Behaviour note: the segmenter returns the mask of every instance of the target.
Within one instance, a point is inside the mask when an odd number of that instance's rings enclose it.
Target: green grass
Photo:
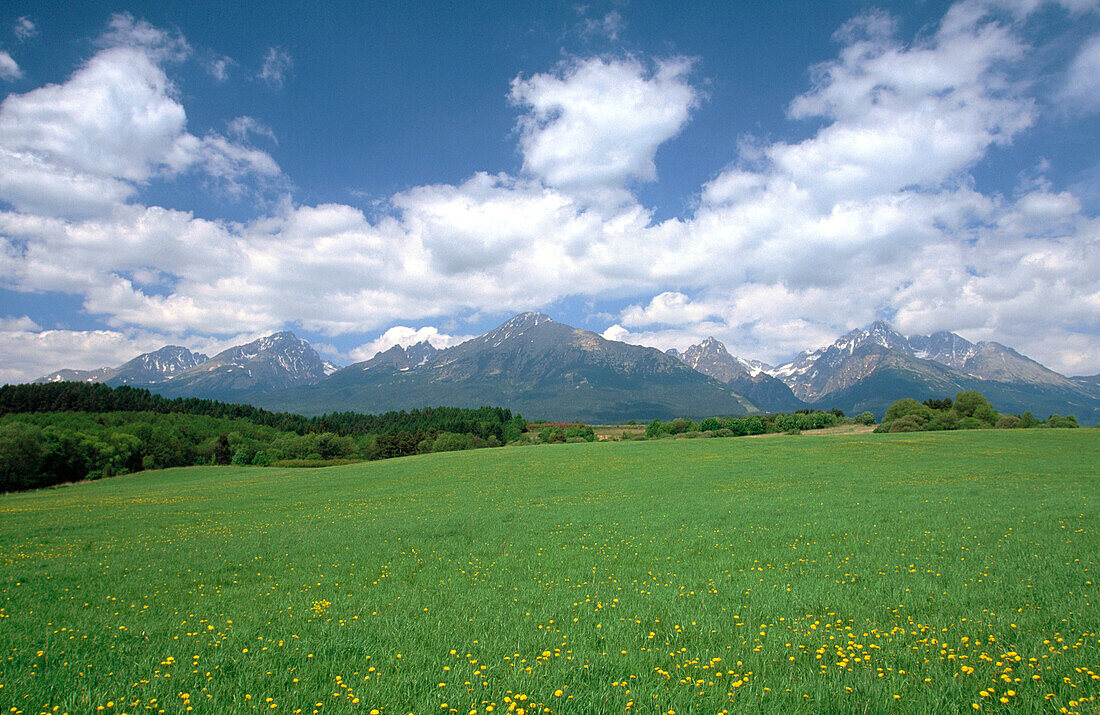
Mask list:
[[[193,468],[141,474],[40,492],[0,497],[0,706],[24,712],[192,712],[362,713],[533,712],[972,712],[972,703],[992,712],[1096,712],[1100,681],[1100,608],[1096,602],[1100,515],[1100,431],[1080,429],[604,443],[458,452],[315,470]]]

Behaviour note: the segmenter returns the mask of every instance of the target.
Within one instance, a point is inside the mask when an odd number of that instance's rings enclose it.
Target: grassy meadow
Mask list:
[[[205,467],[149,472],[44,491],[0,496],[0,705],[4,712],[548,713],[893,712],[1097,713],[1100,698],[1100,607],[1096,582],[1100,548],[1100,430],[1081,429],[611,442],[455,452],[313,470]]]

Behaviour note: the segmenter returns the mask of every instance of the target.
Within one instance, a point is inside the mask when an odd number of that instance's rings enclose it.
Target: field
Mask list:
[[[1100,430],[1080,429],[593,443],[436,454],[317,470],[193,468],[148,473],[0,498],[0,705],[14,712],[536,713],[671,712],[1096,712],[1100,703],[1100,607],[1096,582],[1100,547]]]

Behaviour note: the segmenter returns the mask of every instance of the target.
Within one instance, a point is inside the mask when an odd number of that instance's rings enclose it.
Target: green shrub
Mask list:
[[[934,417],[934,411],[930,408],[914,399],[910,398],[903,398],[893,403],[888,409],[885,416],[884,422],[890,422],[908,416],[918,416],[923,418],[922,424],[930,420]]]
[[[992,406],[986,398],[981,393],[974,391],[965,391],[957,393],[954,403],[954,408],[961,417],[976,417],[981,420],[983,418],[976,413],[980,408],[987,407],[992,410]]]
[[[897,419],[893,420],[889,423],[888,432],[893,433],[922,431],[924,428],[924,422],[919,420],[919,415],[906,415]]]
[[[853,418],[853,422],[859,424],[868,425],[868,426],[876,424],[875,416],[869,411],[864,411]]]
[[[959,428],[959,415],[955,410],[950,408],[938,412],[928,424],[929,430],[955,430]]]

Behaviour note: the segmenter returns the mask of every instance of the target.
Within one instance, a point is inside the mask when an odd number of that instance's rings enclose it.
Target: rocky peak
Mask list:
[[[493,347],[498,347],[504,342],[527,334],[538,326],[557,325],[549,316],[538,312],[525,312],[514,316],[496,328],[486,333],[475,340]]]
[[[404,349],[405,356],[412,367],[418,367],[428,362],[439,350],[432,345],[426,340],[414,344],[409,346]]]

